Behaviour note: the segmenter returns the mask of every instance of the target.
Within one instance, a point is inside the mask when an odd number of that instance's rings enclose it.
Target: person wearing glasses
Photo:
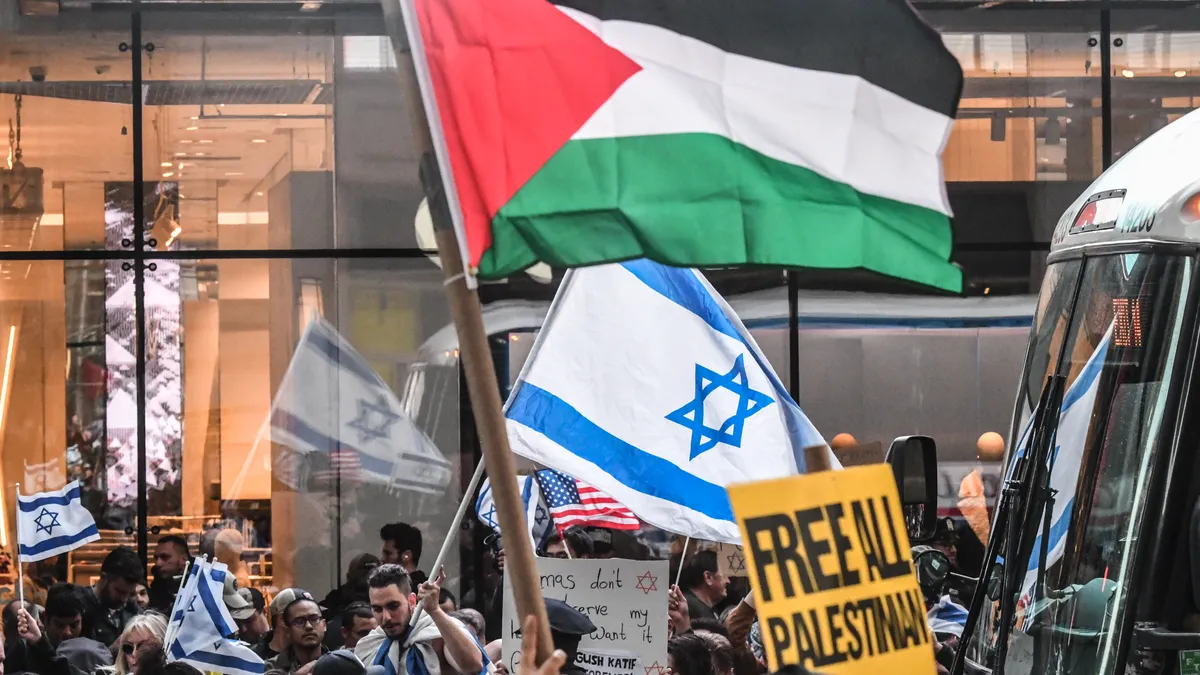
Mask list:
[[[140,661],[149,652],[161,649],[167,626],[166,616],[151,611],[135,616],[129,620],[116,644],[116,656],[114,666],[106,672],[118,675],[128,675],[136,670]]]
[[[275,669],[297,675],[310,675],[316,662],[329,650],[323,645],[326,629],[326,624],[319,605],[311,598],[299,598],[289,603],[283,610],[282,616],[288,635],[288,646],[277,656],[266,662],[266,669]]]

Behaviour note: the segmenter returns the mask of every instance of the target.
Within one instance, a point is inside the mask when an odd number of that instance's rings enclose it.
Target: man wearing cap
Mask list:
[[[261,592],[253,588],[242,588],[237,591],[242,600],[249,604],[235,613],[231,608],[231,614],[237,623],[239,639],[251,645],[255,644],[270,631],[270,625],[266,613],[265,599]]]
[[[277,670],[296,675],[309,675],[322,655],[329,651],[323,644],[326,626],[320,607],[314,599],[301,597],[288,604],[283,610],[282,614],[288,635],[288,646],[275,657],[266,661],[266,669]]]
[[[585,675],[586,671],[576,664],[578,646],[582,636],[591,634],[597,629],[587,616],[561,600],[552,598],[545,598],[547,616],[555,649],[562,650],[567,656],[566,664],[561,669],[562,675]]]
[[[239,639],[248,643],[253,643],[263,636],[261,631],[256,635],[248,635],[243,628],[243,624],[248,624],[255,614],[255,608],[248,593],[248,589],[238,589],[236,581],[232,575],[226,575],[223,590],[223,600],[232,617],[237,622]]]
[[[272,629],[253,647],[253,651],[265,661],[275,657],[288,646],[288,631],[283,616],[283,609],[292,602],[300,598],[312,600],[313,596],[305,590],[297,588],[289,588],[279,592],[272,600],[270,604],[270,625]]]
[[[447,614],[439,604],[440,584],[444,578],[444,572],[439,570],[436,577],[420,585],[417,595],[411,592],[411,582],[408,572],[399,564],[386,564],[377,568],[368,579],[370,606],[380,626],[359,641],[354,652],[364,663],[383,666],[387,675],[441,675],[444,668],[466,675],[483,674],[487,662],[483,650],[464,626]],[[419,597],[421,612],[416,621],[412,623],[412,615]]]

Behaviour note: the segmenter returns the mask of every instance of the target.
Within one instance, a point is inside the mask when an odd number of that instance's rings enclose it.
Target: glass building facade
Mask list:
[[[58,561],[57,578],[88,583],[106,551],[123,542],[149,557],[158,538],[176,532],[197,543],[207,528],[230,530],[219,551],[257,587],[305,586],[319,597],[343,581],[349,561],[361,552],[380,553],[380,526],[401,520],[422,529],[427,565],[445,536],[479,454],[439,270],[428,254],[409,112],[380,9],[370,2],[89,2],[85,0],[0,0],[0,123],[7,122],[0,233],[0,550],[13,555],[14,482],[28,493],[79,480],[104,537]],[[1041,282],[1050,233],[1062,210],[1109,164],[1151,132],[1200,105],[1200,11],[1183,2],[945,2],[916,2],[967,74],[962,104],[943,158],[956,229],[954,258],[966,273],[966,299],[922,299],[978,308],[950,319],[909,316],[870,322],[832,319],[811,308],[841,302],[831,290],[913,295],[917,290],[850,273],[725,270],[709,274],[754,328],[774,364],[822,431],[884,441],[914,432],[938,437],[947,458],[970,463],[978,434],[1008,429],[1035,291]],[[523,276],[483,287],[501,381],[511,381],[561,273]],[[448,562],[451,591],[478,607],[497,583],[483,526],[470,522]],[[405,432],[416,458],[381,467],[363,463],[321,437],[321,420],[349,420],[367,434]],[[336,351],[337,373],[359,370],[361,382],[323,381],[324,407],[288,422],[321,375],[304,364],[308,349]],[[0,559],[0,601],[11,595],[11,566]]]

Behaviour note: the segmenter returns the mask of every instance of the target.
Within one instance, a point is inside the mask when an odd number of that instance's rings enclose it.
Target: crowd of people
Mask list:
[[[227,575],[222,599],[237,627],[237,637],[264,660],[268,675],[355,675],[368,672],[390,675],[442,675],[443,669],[466,675],[514,675],[502,658],[499,630],[502,596],[500,587],[481,603],[485,612],[459,607],[455,595],[441,587],[445,572],[436,570],[432,579],[420,569],[422,533],[411,525],[396,522],[381,529],[381,555],[361,554],[350,560],[344,583],[320,599],[302,588],[284,588],[268,598],[258,589],[241,585],[234,574]],[[44,604],[13,600],[4,607],[0,674],[75,675],[142,675],[198,672],[181,663],[167,663],[163,642],[170,613],[192,553],[185,538],[167,535],[157,542],[149,585],[139,556],[130,548],[118,547],[105,556],[95,585],[51,584],[46,591]],[[761,675],[767,672],[766,657],[748,579],[723,575],[714,551],[675,551],[670,575],[680,581],[668,594],[668,659],[671,675]],[[595,630],[588,618],[561,601],[547,599],[547,614],[556,649],[564,655],[561,673],[587,675],[575,661],[579,640]],[[614,554],[603,535],[574,527],[547,540],[538,552],[540,556],[571,558],[608,557]],[[495,554],[496,571],[503,575],[503,549]]]

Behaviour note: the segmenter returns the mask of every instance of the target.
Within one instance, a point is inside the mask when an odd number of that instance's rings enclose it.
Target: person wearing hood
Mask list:
[[[464,626],[445,612],[439,603],[440,585],[444,577],[444,570],[439,570],[436,577],[420,585],[417,594],[413,594],[409,573],[399,564],[384,564],[373,571],[368,580],[370,605],[380,626],[360,640],[354,651],[365,664],[382,666],[389,675],[442,675],[444,666],[458,673],[473,675],[484,672],[487,661],[482,649]],[[410,620],[419,601],[421,612],[415,623]]]

